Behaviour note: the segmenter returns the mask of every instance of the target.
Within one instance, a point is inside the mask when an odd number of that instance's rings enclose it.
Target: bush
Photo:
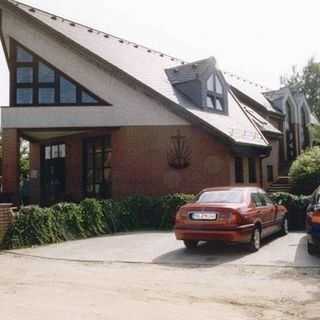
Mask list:
[[[167,230],[172,229],[174,221],[175,214],[178,208],[193,199],[192,195],[177,194],[161,197],[154,197],[134,196],[120,201],[108,200],[85,199],[80,204],[68,203],[60,203],[48,208],[41,208],[37,206],[26,207],[21,209],[18,214],[15,221],[10,227],[3,241],[3,246],[8,249],[26,247],[34,245],[39,245],[108,234],[119,232],[150,229],[157,230]]]
[[[299,156],[293,163],[290,169],[289,174],[290,179],[293,184],[293,192],[296,194],[301,194],[308,195],[312,193],[320,184],[320,147],[317,146],[308,150]]]
[[[273,201],[278,204],[283,205],[288,209],[288,213],[289,227],[292,230],[300,230],[305,228],[306,210],[311,200],[311,196],[307,196],[301,195],[299,196],[288,193],[275,193],[270,196]]]

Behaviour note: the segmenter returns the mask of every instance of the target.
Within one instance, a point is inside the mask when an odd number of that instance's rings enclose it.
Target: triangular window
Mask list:
[[[110,106],[110,104],[101,99],[69,77],[61,72],[27,49],[13,41],[13,74],[11,88],[12,105],[21,106],[43,106],[48,105],[52,106],[73,105],[83,105],[90,106],[99,105]]]

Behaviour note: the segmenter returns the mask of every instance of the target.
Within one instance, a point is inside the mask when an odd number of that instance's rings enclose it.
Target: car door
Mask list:
[[[277,211],[275,206],[271,200],[267,195],[265,192],[262,191],[258,194],[261,198],[265,208],[265,215],[266,215],[265,219],[266,223],[266,227],[265,234],[268,235],[273,233],[279,231],[279,226],[281,226],[281,223],[278,224],[277,219]]]
[[[266,200],[262,192],[256,191],[251,193],[251,198],[256,208],[256,215],[257,219],[261,222],[262,226],[262,231],[261,236],[264,237],[271,233],[270,228],[272,227],[274,216],[273,218],[272,211],[272,207],[271,209],[269,205],[267,205]]]

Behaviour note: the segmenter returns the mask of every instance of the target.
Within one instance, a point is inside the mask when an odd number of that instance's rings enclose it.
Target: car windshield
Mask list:
[[[201,203],[242,203],[243,201],[243,192],[238,190],[216,190],[214,191],[207,191],[200,194],[196,202]]]

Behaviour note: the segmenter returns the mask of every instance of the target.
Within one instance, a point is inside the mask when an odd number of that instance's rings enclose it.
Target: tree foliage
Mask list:
[[[291,75],[287,76],[282,76],[281,81],[282,85],[290,86],[304,93],[308,103],[310,107],[319,120],[320,118],[320,62],[316,62],[312,56],[309,60],[306,66],[301,70],[303,71],[298,71],[296,66],[292,67]]]

